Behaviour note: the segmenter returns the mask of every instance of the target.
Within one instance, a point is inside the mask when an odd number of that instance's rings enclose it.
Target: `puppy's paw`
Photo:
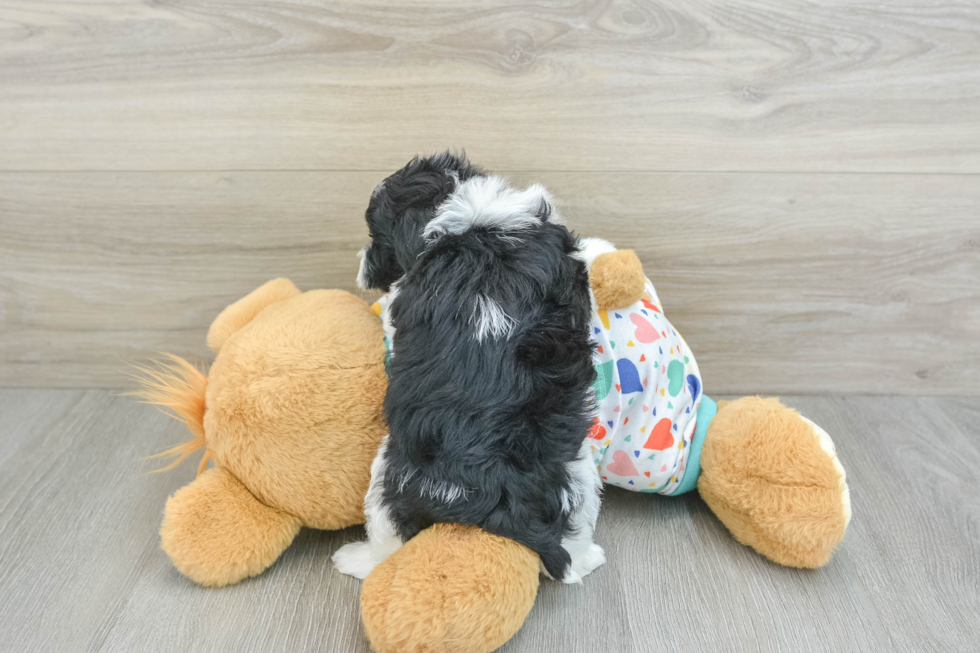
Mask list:
[[[332,556],[332,560],[337,570],[344,574],[353,576],[362,580],[368,576],[375,566],[369,542],[355,542],[343,546]]]
[[[570,569],[563,582],[568,583],[581,582],[581,579],[606,562],[604,550],[598,545],[592,542],[584,553],[572,557],[571,565]],[[569,580],[574,576],[578,580]]]

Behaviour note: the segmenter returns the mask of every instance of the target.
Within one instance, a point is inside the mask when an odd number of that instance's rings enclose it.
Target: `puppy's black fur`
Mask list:
[[[390,435],[386,452],[383,500],[400,535],[407,540],[434,522],[453,522],[478,525],[486,531],[518,541],[538,553],[547,571],[556,579],[564,578],[571,558],[560,543],[569,530],[569,464],[576,459],[591,422],[588,391],[595,376],[588,328],[591,310],[586,267],[573,256],[578,241],[565,227],[548,221],[547,203],[539,210],[540,225],[504,233],[500,228],[474,227],[460,234],[447,234],[428,247],[420,234],[436,208],[424,202],[447,197],[454,183],[436,181],[433,161],[412,161],[410,168],[421,171],[426,183],[419,185],[412,172],[394,175],[374,194],[371,206],[393,212],[373,222],[368,210],[373,242],[368,251],[387,252],[388,259],[371,259],[372,282],[384,288],[405,274],[390,308],[395,331],[388,392],[384,404]],[[510,335],[478,339],[473,317],[479,309],[477,298],[489,298],[515,321]],[[464,162],[451,170],[460,176],[480,174]]]
[[[484,171],[470,163],[465,156],[447,152],[424,158],[416,157],[401,169],[388,177],[375,189],[366,212],[366,216],[371,242],[364,254],[365,287],[387,290],[410,268],[425,245],[421,231],[433,217],[436,209],[455,189],[459,183],[476,176],[486,176]]]

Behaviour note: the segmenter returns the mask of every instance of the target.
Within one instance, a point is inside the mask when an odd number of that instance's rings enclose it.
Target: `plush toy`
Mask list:
[[[378,309],[343,291],[319,290],[301,293],[288,281],[279,279],[265,285],[221,312],[208,333],[208,345],[218,354],[207,377],[175,356],[160,371],[152,372],[142,393],[146,401],[170,408],[194,433],[195,439],[166,453],[179,454],[178,462],[197,449],[206,448],[198,478],[168,499],[161,531],[162,546],[180,571],[202,585],[222,586],[262,572],[282,553],[302,526],[331,529],[361,523],[371,464],[384,431],[381,406],[387,383],[384,369],[385,347]],[[814,568],[826,562],[844,533],[850,514],[845,478],[829,438],[821,429],[774,399],[745,398],[717,404],[717,415],[700,417],[700,473],[695,480],[702,497],[738,540],[780,564]],[[533,606],[539,580],[537,555],[519,544],[466,525],[436,524],[412,539],[382,563],[364,581],[361,599],[363,625],[373,648],[380,652],[478,652],[495,650],[515,634]],[[589,272],[598,310],[622,308],[621,319],[646,302],[655,306],[638,260],[630,251],[598,254]],[[596,428],[597,458],[605,441]],[[697,410],[714,406],[703,399]]]
[[[383,434],[382,403],[387,385],[383,328],[376,312],[366,302],[342,290],[317,290],[301,293],[289,280],[277,278],[226,308],[210,327],[206,341],[217,356],[206,376],[181,358],[170,356],[158,370],[144,369],[142,396],[145,401],[165,408],[187,425],[195,438],[159,455],[177,455],[169,470],[197,450],[205,449],[197,479],[168,499],[161,529],[162,546],[180,571],[204,586],[223,586],[264,571],[289,546],[301,527],[337,529],[364,522],[363,502],[370,480],[370,467]],[[593,291],[600,306],[611,307],[634,300],[642,293],[642,267],[632,252],[622,252],[594,267]]]
[[[141,394],[145,401],[168,408],[187,424],[196,439],[160,455],[179,454],[172,467],[198,448],[207,448],[196,479],[168,499],[160,532],[163,548],[180,571],[202,585],[223,586],[264,571],[288,547],[302,526],[320,529],[337,529],[364,522],[363,501],[369,484],[371,463],[384,432],[381,408],[387,384],[382,325],[365,301],[340,290],[314,290],[301,294],[289,280],[277,278],[226,308],[211,325],[206,342],[217,355],[206,377],[189,363],[172,356],[160,371],[149,371]],[[205,470],[209,458],[215,465]]]

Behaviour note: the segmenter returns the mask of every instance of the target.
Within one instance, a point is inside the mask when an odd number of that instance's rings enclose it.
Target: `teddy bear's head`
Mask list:
[[[334,530],[364,521],[363,498],[368,487],[371,461],[383,434],[381,407],[387,383],[381,323],[365,302],[342,290],[313,290],[267,306],[222,345],[209,373],[204,420],[205,438],[215,464],[229,470],[262,503],[299,517],[307,527]]]
[[[302,294],[286,279],[272,281],[225,309],[210,328],[207,344],[218,354],[206,377],[184,360],[172,356],[161,371],[152,372],[141,394],[148,401],[171,409],[195,433],[195,439],[170,451],[185,456],[203,446],[207,449],[196,480],[175,493],[167,503],[161,532],[162,544],[179,570],[204,585],[224,585],[261,572],[276,560],[302,526],[320,529],[337,529],[364,522],[363,502],[370,480],[370,466],[384,432],[382,408],[387,381],[382,323],[365,301],[341,290],[316,290]]]

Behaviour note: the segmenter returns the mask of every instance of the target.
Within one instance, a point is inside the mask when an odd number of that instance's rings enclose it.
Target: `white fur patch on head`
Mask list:
[[[496,338],[509,337],[517,323],[515,319],[506,314],[498,303],[492,299],[483,295],[476,295],[474,306],[469,322],[476,325],[476,339],[481,342],[488,337]]]
[[[433,240],[447,234],[461,234],[474,227],[495,227],[505,231],[512,231],[530,228],[541,223],[539,215],[545,207],[548,211],[548,221],[561,224],[561,219],[555,210],[552,197],[542,185],[535,184],[522,191],[510,187],[504,178],[497,176],[471,178],[459,185],[454,193],[440,205],[433,220],[429,222],[422,234],[426,239]]]
[[[357,255],[360,260],[359,265],[359,269],[356,280],[356,284],[358,288],[364,289],[368,289],[367,272],[367,261],[366,256],[367,252],[370,247],[370,243],[357,252]]]

